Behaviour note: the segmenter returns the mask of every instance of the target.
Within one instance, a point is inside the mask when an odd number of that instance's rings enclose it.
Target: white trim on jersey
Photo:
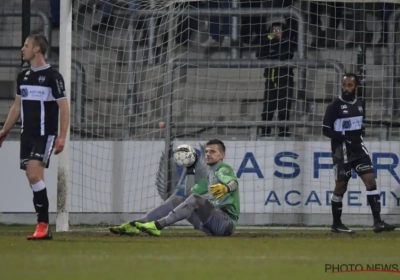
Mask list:
[[[41,135],[44,135],[45,133],[45,110],[44,103],[45,102],[41,101],[40,100],[41,110],[40,117],[41,115],[40,125]]]
[[[65,96],[61,97],[57,99],[54,100],[57,101],[67,98],[68,97]]]
[[[47,64],[45,65],[34,68],[35,67],[31,67],[31,70],[35,72],[47,69],[51,67],[50,64]]]
[[[352,117],[336,119],[334,123],[334,130],[337,131],[341,132],[343,131],[347,131],[362,130],[363,118],[362,116],[358,116],[356,117]]]
[[[52,91],[50,87],[40,86],[25,85],[21,85],[20,88],[22,93],[21,96],[22,100],[40,101],[44,102],[49,101],[56,101],[56,100],[52,94]]]
[[[347,163],[348,162],[347,151],[347,147],[345,142],[342,142],[343,156],[344,163]],[[345,135],[345,131],[342,131],[342,135]]]
[[[45,135],[45,116],[46,112],[45,107],[45,102],[52,102],[57,101],[52,94],[52,91],[50,87],[42,86],[24,85],[20,85],[21,93],[21,102],[26,101],[35,101],[40,102],[40,135]],[[21,106],[21,118],[23,124],[23,119],[24,115],[23,113],[23,109]],[[21,133],[24,131],[22,129]]]
[[[23,106],[22,97],[21,99],[21,103],[20,107],[21,105],[20,111],[21,127],[21,133],[23,133],[24,123],[24,113]]]
[[[357,98],[356,98],[352,101],[347,101],[345,100],[340,96],[339,95],[339,99],[344,102],[348,104],[354,105],[357,101]]]
[[[369,153],[363,142],[361,142],[361,144],[362,148],[367,155],[369,155]]]

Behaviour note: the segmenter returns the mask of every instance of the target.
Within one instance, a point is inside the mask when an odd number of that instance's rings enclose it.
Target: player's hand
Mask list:
[[[212,185],[210,189],[213,196],[215,196],[216,199],[220,199],[221,198],[226,194],[230,191],[229,190],[227,186],[222,184],[214,184],[216,185]]]
[[[0,147],[2,147],[2,145],[6,138],[8,134],[5,130],[1,130],[0,133]]]
[[[193,164],[189,167],[186,168],[187,170],[186,174],[194,174],[195,167],[198,160],[198,156],[196,152],[194,155],[195,156],[195,160]]]
[[[54,153],[56,155],[62,152],[64,148],[65,144],[65,138],[61,137],[57,137],[55,144],[55,148]]]

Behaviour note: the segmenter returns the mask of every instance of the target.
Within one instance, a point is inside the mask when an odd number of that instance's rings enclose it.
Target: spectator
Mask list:
[[[312,41],[312,46],[317,47],[335,47],[336,45],[337,31],[336,31],[340,23],[344,18],[344,2],[332,2],[322,3],[310,1],[309,18],[310,29],[314,34],[316,38]],[[329,10],[328,14],[330,15],[328,30],[330,33],[334,33],[333,36],[328,36],[327,33],[322,31],[321,27],[322,23],[321,20],[321,16],[325,10]],[[328,40],[329,37],[334,37],[330,40]]]
[[[379,44],[387,44],[388,38],[388,34],[389,30],[388,26],[388,22],[391,15],[398,6],[399,5],[397,5],[393,3],[374,3],[378,9],[382,10],[382,31],[381,37],[378,43]]]
[[[292,18],[290,15],[286,15],[284,16],[286,25],[288,28],[288,38],[292,41],[293,45],[293,47],[297,47],[298,35],[298,22],[296,18]],[[287,9],[288,8],[293,8],[294,2],[296,1],[292,0],[274,0],[272,3],[272,7],[280,9],[283,8]]]
[[[245,46],[253,44],[258,46],[260,42],[253,42],[252,37],[253,32],[257,34],[257,38],[260,38],[263,33],[265,36],[266,30],[265,26],[263,29],[263,23],[265,23],[266,19],[259,15],[247,15],[241,17],[240,34],[240,45]],[[258,9],[262,8],[262,2],[259,0],[240,0],[240,8],[250,9],[248,8],[254,9]]]
[[[52,28],[59,28],[60,26],[60,0],[50,0],[50,8],[51,20]],[[75,0],[72,0],[72,4],[74,5]]]
[[[190,39],[193,33],[197,30],[198,30],[199,24],[198,18],[196,17],[184,15],[179,15],[177,22],[176,38],[175,39],[177,44],[188,45]],[[203,6],[203,3],[199,1],[193,1],[195,2],[179,3],[179,7],[182,8],[189,10],[193,10],[198,9]]]
[[[92,26],[92,30],[95,31],[113,30],[115,25],[115,21],[116,21],[115,17],[113,14],[113,8],[116,4],[111,0],[105,0],[102,4],[102,12],[103,14],[100,23]],[[136,0],[127,0],[127,7],[131,10],[137,9],[136,8]],[[126,5],[122,5],[123,8]]]
[[[228,16],[223,17],[219,16],[211,16],[209,26],[209,38],[203,43],[200,45],[203,47],[219,46],[220,45],[224,47],[230,47],[230,17]],[[230,0],[212,0],[207,1],[209,9],[226,9],[230,8]]]
[[[293,96],[294,79],[293,76],[293,68],[286,66],[281,67],[276,67],[266,68],[264,72],[264,77],[266,78],[263,111],[261,116],[263,121],[271,121],[273,117],[275,110],[278,110],[278,120],[285,121],[289,120],[290,114],[291,100]],[[293,50],[293,45],[289,37],[289,31],[286,25],[280,22],[276,22],[271,25],[270,32],[272,33],[260,39],[262,44],[256,54],[257,58],[261,59],[284,60],[288,60],[292,59],[294,55]],[[279,128],[279,137],[290,137],[289,128],[284,125]],[[271,136],[271,126],[261,128],[261,136]]]

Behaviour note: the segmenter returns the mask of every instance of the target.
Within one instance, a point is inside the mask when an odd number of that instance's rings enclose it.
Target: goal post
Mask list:
[[[321,124],[326,105],[341,93],[341,79],[345,72],[362,73],[365,77],[363,91],[367,99],[366,143],[377,171],[378,185],[382,195],[382,214],[389,223],[400,213],[399,172],[399,144],[391,139],[398,136],[397,120],[386,107],[396,108],[396,72],[395,47],[399,44],[394,25],[397,16],[391,16],[388,46],[380,46],[377,41],[379,31],[367,29],[377,27],[377,20],[369,14],[362,17],[366,30],[346,18],[357,12],[355,7],[346,7],[334,37],[330,38],[330,15],[325,13],[314,14],[299,7],[242,7],[236,3],[237,9],[209,7],[206,0],[200,8],[193,3],[156,1],[157,9],[149,10],[147,1],[136,1],[140,8],[133,7],[131,2],[96,1],[100,5],[92,6],[90,1],[75,0],[73,29],[70,33],[71,24],[70,1],[62,2],[60,46],[60,70],[66,80],[67,92],[76,81],[70,76],[71,66],[66,60],[78,61],[85,71],[84,90],[71,98],[71,139],[68,152],[59,156],[59,174],[68,174],[58,184],[57,231],[65,231],[83,224],[88,227],[116,224],[136,218],[157,206],[171,194],[186,195],[183,171],[171,161],[171,148],[184,143],[191,144],[201,153],[207,140],[219,137],[227,146],[226,162],[233,166],[240,181],[242,212],[239,225],[287,226],[292,225],[327,226],[331,222],[330,199],[334,184],[329,142],[321,133]],[[288,23],[288,17],[297,21],[296,36],[288,40],[297,45],[292,59],[257,59],[255,52],[266,42],[255,38],[269,35],[263,28],[274,22]],[[293,84],[287,85],[287,96],[275,98],[285,101],[288,108],[278,107],[269,120],[263,119],[264,104],[271,90],[265,91],[266,78],[263,70],[267,69],[293,69]],[[365,189],[358,177],[353,176],[345,199],[343,216],[347,224],[368,227],[371,223],[370,211],[366,201]],[[217,17],[220,25],[220,39],[212,41],[211,32]],[[354,34],[361,31],[372,41],[366,44]],[[260,132],[268,126],[272,133],[266,136]],[[314,16],[318,16],[316,27],[309,19]],[[281,136],[281,127],[287,128],[289,133]],[[281,117],[286,108],[290,118]],[[225,22],[224,16],[236,19]],[[230,31],[223,31],[225,23]],[[204,47],[206,41],[214,45]],[[315,38],[325,42],[322,46]],[[361,52],[356,48],[363,44]],[[277,83],[276,88],[285,87]]]
[[[59,37],[59,53],[60,51],[59,60],[59,73],[63,76],[65,92],[71,112],[71,92],[72,94],[71,85],[72,59],[71,53],[72,49],[72,0],[64,0],[60,2],[60,29],[62,32]],[[65,141],[65,146],[63,152],[58,155],[57,189],[57,204],[56,227],[57,232],[69,231],[68,200],[68,195],[70,180],[69,174],[70,170],[69,168],[70,164],[70,152],[72,151],[70,148],[70,125],[68,126],[67,135]]]

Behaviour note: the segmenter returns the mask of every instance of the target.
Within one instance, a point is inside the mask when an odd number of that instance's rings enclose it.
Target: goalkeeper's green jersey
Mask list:
[[[221,162],[209,167],[209,173],[208,178],[203,178],[192,187],[191,192],[196,194],[203,195],[207,193],[209,194],[209,200],[217,207],[229,215],[233,219],[236,225],[239,218],[240,210],[240,204],[239,185],[238,180],[234,171],[230,165]],[[228,193],[222,197],[218,200],[210,193],[210,189],[212,185],[217,184],[223,184],[225,185],[232,181],[234,181],[238,184],[238,188],[234,191]]]

